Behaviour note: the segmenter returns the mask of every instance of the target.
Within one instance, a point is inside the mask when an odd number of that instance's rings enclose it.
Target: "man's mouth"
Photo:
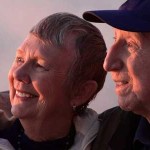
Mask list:
[[[115,81],[116,85],[116,93],[121,96],[125,96],[129,94],[131,91],[131,86],[129,82],[124,80],[125,81]]]
[[[117,87],[118,86],[123,86],[129,83],[126,81],[115,81]]]

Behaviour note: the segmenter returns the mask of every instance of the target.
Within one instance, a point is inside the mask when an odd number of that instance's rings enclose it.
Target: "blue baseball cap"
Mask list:
[[[87,11],[83,13],[83,18],[88,21],[100,23],[106,23],[115,28],[116,28],[127,31],[136,32],[150,32],[150,0],[128,0],[120,6],[118,10],[101,10]]]

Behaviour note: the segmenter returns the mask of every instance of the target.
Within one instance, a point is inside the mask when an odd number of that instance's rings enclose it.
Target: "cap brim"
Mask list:
[[[99,10],[95,11],[90,11],[84,12],[83,17],[85,20],[93,22],[102,23],[106,23],[115,28],[116,28],[127,31],[138,32],[150,32],[150,21],[145,20],[140,16],[138,16],[138,14],[132,11],[118,10]]]

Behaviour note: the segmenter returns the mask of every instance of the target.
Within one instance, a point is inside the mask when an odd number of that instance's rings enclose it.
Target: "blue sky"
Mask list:
[[[31,27],[44,17],[45,17],[53,13],[60,12],[68,12],[72,13],[81,17],[83,12],[88,10],[105,9],[116,9],[126,0],[50,0],[1,0],[0,11],[0,91],[8,90],[8,84],[7,75],[10,67],[14,58],[15,52],[17,48],[24,39],[28,33]],[[101,112],[113,106],[117,105],[117,98],[114,91],[114,86],[108,73],[106,80],[105,85],[102,91],[98,94],[96,98],[90,105],[90,107],[94,108],[96,111]],[[108,49],[113,41],[113,35],[112,28],[105,24],[94,24],[100,29],[103,35],[107,45]]]

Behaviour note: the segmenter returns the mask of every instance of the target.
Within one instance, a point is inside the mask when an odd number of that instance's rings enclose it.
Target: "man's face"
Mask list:
[[[9,73],[10,89],[10,98],[12,107],[12,111],[13,115],[19,118],[40,118],[44,120],[48,118],[56,117],[57,119],[67,117],[67,115],[71,115],[72,109],[70,104],[70,100],[68,95],[66,95],[66,88],[65,83],[67,76],[68,69],[69,69],[75,56],[75,53],[72,47],[68,44],[67,50],[65,49],[59,49],[52,45],[47,46],[38,39],[34,35],[30,34],[21,45],[18,49],[16,53],[16,57],[14,62],[11,68]],[[69,38],[67,43],[70,43]]]
[[[116,84],[115,90],[118,96],[119,105],[124,109],[126,110],[130,110],[134,112],[142,115],[146,115],[150,110],[150,88],[149,84],[150,72],[150,33],[141,34],[141,33],[128,32],[116,29],[115,30],[115,41],[114,43],[108,52],[108,53],[105,59],[104,65],[104,69],[111,72],[112,78]]]

